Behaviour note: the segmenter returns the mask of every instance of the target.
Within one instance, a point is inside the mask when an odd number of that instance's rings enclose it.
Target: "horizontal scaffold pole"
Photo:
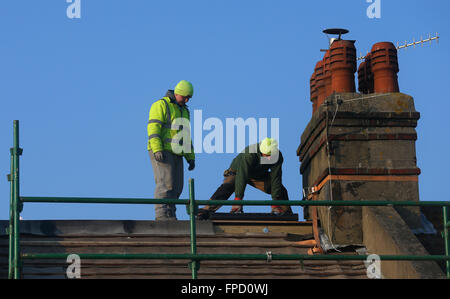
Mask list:
[[[195,260],[199,261],[204,260],[268,260],[269,258],[267,254],[156,254],[130,254],[123,253],[119,254],[77,254],[82,259],[178,259]],[[296,254],[270,254],[270,260],[366,260],[370,255],[318,255]],[[450,256],[440,255],[423,256],[415,255],[379,255],[380,260],[422,261],[433,261],[450,260]],[[28,253],[22,254],[22,258],[27,259],[66,259],[68,255],[63,253],[35,254]]]
[[[196,205],[237,205],[260,206],[265,206],[272,205],[276,202],[277,205],[304,206],[441,206],[450,206],[450,201],[366,201],[316,201],[294,200],[243,200],[239,201],[217,200],[195,200]],[[38,203],[90,203],[95,204],[99,203],[110,204],[178,204],[185,205],[189,204],[189,199],[164,199],[142,198],[106,198],[84,197],[21,197],[21,202]]]

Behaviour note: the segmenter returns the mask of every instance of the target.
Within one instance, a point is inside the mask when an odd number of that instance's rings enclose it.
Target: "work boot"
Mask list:
[[[197,215],[197,219],[200,220],[208,220],[211,214],[211,211],[210,211],[206,209],[199,209]]]

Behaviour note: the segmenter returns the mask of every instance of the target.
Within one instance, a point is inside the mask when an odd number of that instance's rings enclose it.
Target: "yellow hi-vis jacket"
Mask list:
[[[165,150],[177,155],[184,156],[187,161],[195,160],[195,156],[190,135],[190,113],[186,106],[179,106],[176,102],[173,91],[168,91],[165,97],[153,103],[150,110],[147,128],[148,134],[148,142],[147,149],[152,151],[154,153]]]

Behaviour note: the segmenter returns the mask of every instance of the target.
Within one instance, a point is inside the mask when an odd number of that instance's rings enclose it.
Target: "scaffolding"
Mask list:
[[[189,199],[157,199],[135,198],[101,198],[79,197],[20,197],[20,182],[19,159],[23,151],[19,146],[19,121],[14,119],[13,146],[11,150],[11,173],[7,176],[10,183],[10,215],[8,231],[9,239],[8,279],[22,279],[22,261],[28,259],[67,259],[68,254],[22,253],[20,246],[20,216],[24,203],[71,203],[96,204],[100,203],[117,204],[170,204],[185,205],[190,218],[190,253],[180,254],[125,254],[77,254],[82,259],[185,259],[190,260],[188,266],[192,273],[192,279],[197,279],[201,260],[297,260],[301,262],[305,260],[366,260],[370,255],[337,255],[277,254],[268,253],[264,254],[198,254],[196,242],[196,218],[198,205],[243,205],[262,206],[273,205],[273,200],[243,200],[238,202],[222,200],[195,200],[194,179],[189,179]],[[450,226],[448,214],[449,201],[428,201],[420,202],[398,201],[316,201],[294,200],[279,200],[276,204],[295,206],[438,206],[443,208],[443,225],[444,229],[443,236],[445,243],[445,255],[380,255],[379,260],[412,261],[446,261],[446,276],[450,279],[450,263],[448,230]]]

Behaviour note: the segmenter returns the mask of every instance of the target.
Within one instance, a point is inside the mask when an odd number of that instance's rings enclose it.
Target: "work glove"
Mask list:
[[[271,214],[274,215],[278,216],[291,215],[293,214],[292,210],[290,206],[278,206],[272,205],[271,208],[272,209]]]
[[[159,152],[154,153],[154,157],[156,161],[161,162],[163,162],[165,157],[164,158],[164,153],[161,151]]]
[[[191,160],[188,162],[189,164],[188,170],[191,171],[195,168],[195,160]]]
[[[243,206],[241,205],[233,205],[231,210],[230,213],[234,214],[238,213],[242,213],[244,212],[243,210]],[[235,200],[242,200],[242,198],[235,197],[234,201]]]

